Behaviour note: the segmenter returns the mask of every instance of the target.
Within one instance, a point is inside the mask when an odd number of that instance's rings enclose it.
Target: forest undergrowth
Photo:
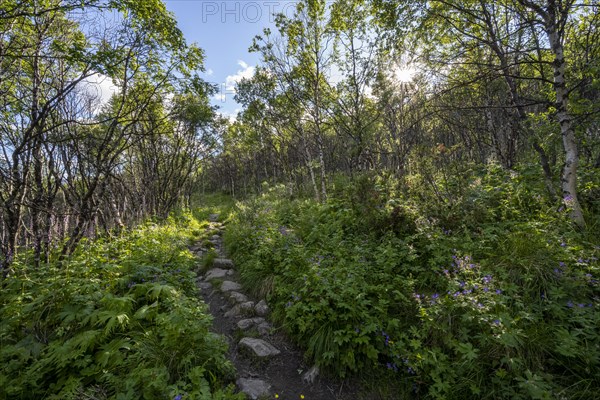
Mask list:
[[[0,301],[0,399],[233,399],[241,396],[232,394],[233,387],[224,386],[233,377],[234,369],[225,356],[226,344],[221,337],[209,331],[212,319],[205,304],[199,299],[195,282],[198,261],[186,246],[203,238],[205,225],[189,213],[180,213],[161,223],[149,222],[119,235],[82,243],[75,254],[60,262],[58,254],[53,256],[51,264],[40,268],[33,268],[31,252],[21,254],[15,263],[13,275],[3,283]]]
[[[599,186],[595,174],[584,178],[582,196],[586,200],[588,227],[584,232],[575,228],[568,218],[569,210],[547,201],[535,166],[509,171],[493,165],[438,180],[435,188],[417,174],[401,182],[381,175],[367,174],[352,180],[344,176],[335,179],[327,202],[292,198],[284,186],[275,186],[261,195],[239,203],[231,215],[225,243],[239,268],[243,283],[258,295],[266,295],[277,319],[306,352],[308,358],[323,369],[340,377],[359,377],[383,398],[405,399],[592,399],[600,393],[600,250],[597,191]]]

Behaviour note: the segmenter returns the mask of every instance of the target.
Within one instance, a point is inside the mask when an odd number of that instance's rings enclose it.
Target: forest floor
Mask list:
[[[269,320],[268,306],[264,300],[254,301],[237,282],[238,275],[231,260],[226,258],[221,235],[224,229],[223,225],[216,221],[217,215],[211,215],[211,222],[208,228],[211,244],[218,257],[208,266],[208,271],[198,276],[198,286],[213,318],[213,331],[225,337],[229,344],[228,356],[237,371],[236,386],[251,399],[271,399],[276,398],[284,400],[300,399],[313,400],[346,400],[359,398],[357,386],[354,382],[332,380],[319,374],[318,369],[304,363],[303,352],[288,339],[281,328],[273,325]],[[192,246],[191,250],[201,257],[205,257],[208,250],[201,242]]]

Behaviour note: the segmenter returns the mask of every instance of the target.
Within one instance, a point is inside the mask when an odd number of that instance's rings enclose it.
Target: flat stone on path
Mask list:
[[[224,281],[221,286],[220,290],[223,292],[237,291],[241,289],[242,287],[239,283],[231,281]]]
[[[248,300],[247,296],[239,292],[234,291],[230,291],[232,292],[229,292],[229,298],[231,302],[238,303],[244,303],[248,301]]]
[[[245,393],[250,399],[255,400],[264,397],[270,396],[271,385],[261,380],[257,379],[249,379],[241,378],[236,381],[236,383],[241,392]]]
[[[205,280],[218,279],[224,278],[224,277],[228,276],[229,270],[222,269],[218,268],[213,268],[207,272],[206,277],[205,275]]]
[[[233,262],[231,259],[219,258],[215,258],[213,261],[213,267],[218,268],[228,269],[232,269],[234,266]]]
[[[212,284],[208,282],[200,282],[196,285],[202,290],[210,290],[212,288]]]
[[[224,314],[226,318],[227,317],[236,317],[240,315],[242,310],[241,309],[240,304],[236,305]]]
[[[200,244],[196,244],[192,246],[188,249],[192,252],[196,252],[202,249],[202,246]]]
[[[281,353],[279,350],[269,343],[261,339],[245,337],[240,340],[239,345],[242,348],[249,350],[253,353],[258,357],[263,358],[275,356]]]
[[[252,318],[240,320],[237,324],[238,328],[244,331],[250,329],[252,326],[261,324],[265,322],[264,318],[258,317],[256,318]]]
[[[219,216],[219,214],[210,214],[208,218],[209,221],[212,222],[216,222],[218,220]]]

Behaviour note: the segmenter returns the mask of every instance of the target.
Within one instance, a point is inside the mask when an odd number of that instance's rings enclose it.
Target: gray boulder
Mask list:
[[[221,288],[220,288],[222,292],[239,291],[242,287],[239,283],[231,281],[224,281],[221,286]]]
[[[265,300],[261,300],[257,305],[256,303],[255,310],[256,314],[260,316],[266,316],[269,312],[270,311],[268,306]]]
[[[224,269],[217,268],[213,268],[206,273],[205,280],[217,279],[221,279],[226,277],[227,276],[229,271]]]
[[[240,348],[248,351],[256,356],[260,358],[266,358],[275,356],[280,354],[279,350],[269,343],[261,339],[245,337],[240,340],[239,344]]]
[[[251,301],[246,301],[248,302],[240,303],[239,305],[241,310],[247,313],[250,313],[254,311],[255,303]]]
[[[237,303],[244,303],[248,301],[248,300],[247,296],[239,292],[233,291],[231,292],[229,292],[229,298],[230,302]]]
[[[236,305],[224,314],[226,318],[227,317],[236,317],[240,315],[242,310],[241,309],[240,304]]]
[[[265,322],[264,318],[258,317],[256,318],[252,318],[240,320],[237,324],[237,327],[243,331],[247,330],[256,325],[259,325]]]
[[[209,290],[212,288],[212,284],[208,282],[199,282],[198,284],[197,282],[197,287],[202,290],[205,291]]]

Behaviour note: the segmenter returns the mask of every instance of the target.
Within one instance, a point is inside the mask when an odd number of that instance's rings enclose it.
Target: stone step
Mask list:
[[[239,304],[237,305],[236,305],[224,314],[225,317],[230,318],[239,316],[241,313],[241,308]],[[225,308],[226,310],[226,306],[222,306],[222,312]]]
[[[232,291],[233,292],[229,292],[229,297],[230,303],[244,303],[248,301],[248,297],[240,292]]]
[[[265,319],[261,317],[255,317],[257,318],[252,318],[240,320],[237,324],[237,327],[241,330],[245,331],[253,327],[254,326],[261,324],[265,322]]]
[[[220,279],[224,278],[233,274],[233,271],[224,269],[217,268],[213,268],[206,273],[205,280],[207,281],[213,279]]]
[[[208,282],[198,282],[197,285],[198,288],[204,291],[208,291],[208,290],[212,289],[212,284]]]
[[[264,358],[273,357],[279,355],[280,351],[271,344],[261,339],[247,337],[243,337],[239,343],[240,349],[243,349],[249,351],[256,356],[260,358]]]
[[[217,268],[226,269],[232,269],[234,268],[234,264],[232,260],[231,259],[221,258],[215,258],[213,261],[213,267]]]
[[[208,217],[209,222],[217,222],[218,218],[219,218],[219,214],[210,214]]]
[[[222,292],[239,291],[242,287],[239,283],[231,281],[224,281],[222,284],[220,289]]]

